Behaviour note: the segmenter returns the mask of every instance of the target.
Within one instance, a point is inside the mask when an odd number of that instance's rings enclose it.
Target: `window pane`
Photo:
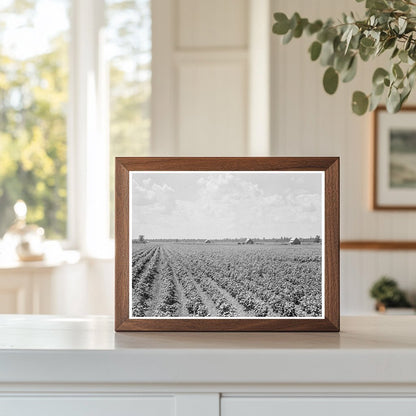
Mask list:
[[[66,169],[66,112],[68,89],[69,0],[2,0],[0,6],[0,238],[14,220],[13,206],[17,199],[23,199],[28,205],[28,221],[44,227],[48,238],[65,238],[67,218]]]
[[[107,54],[109,66],[110,88],[110,212],[110,235],[114,236],[114,156],[145,156],[149,154],[150,132],[151,64],[151,0],[106,0],[107,34]]]

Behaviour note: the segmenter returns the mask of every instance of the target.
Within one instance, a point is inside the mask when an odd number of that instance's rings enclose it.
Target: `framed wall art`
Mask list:
[[[335,157],[311,158],[116,158],[116,206],[115,331],[339,331],[339,159]]]
[[[374,168],[373,179],[373,208],[389,210],[411,210],[416,209],[416,107],[405,107],[399,113],[393,114],[388,113],[384,107],[380,107],[374,113],[374,133],[373,164]]]

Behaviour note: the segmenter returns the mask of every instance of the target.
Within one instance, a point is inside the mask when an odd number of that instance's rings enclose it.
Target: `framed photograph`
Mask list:
[[[115,331],[339,331],[339,159],[335,157],[309,158],[116,158],[116,190]]]
[[[391,210],[411,210],[416,209],[416,107],[405,107],[399,113],[393,114],[388,113],[384,107],[380,107],[374,113],[374,140],[373,163],[374,167],[373,184],[373,208]]]

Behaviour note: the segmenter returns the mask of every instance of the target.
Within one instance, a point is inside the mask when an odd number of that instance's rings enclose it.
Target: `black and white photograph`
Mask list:
[[[323,299],[324,275],[323,269],[324,203],[324,172],[259,172],[224,171],[216,172],[193,171],[189,172],[155,172],[138,171],[130,173],[130,318],[238,318],[323,318]]]

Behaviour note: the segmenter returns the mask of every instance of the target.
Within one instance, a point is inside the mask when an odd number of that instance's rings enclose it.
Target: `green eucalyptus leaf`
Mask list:
[[[375,30],[371,30],[370,33],[371,38],[374,40],[375,44],[375,46],[379,44],[381,36],[381,34],[380,32]]]
[[[413,38],[413,33],[411,33],[408,37],[405,44],[404,49],[407,50],[410,48]]]
[[[359,28],[354,24],[353,24],[349,26],[349,27],[344,33],[341,39],[341,41],[345,41],[346,42],[345,53],[348,51],[351,41],[353,37],[354,36],[359,33]]]
[[[289,30],[284,36],[283,35],[282,42],[284,45],[289,43],[292,40],[293,36],[293,30]]]
[[[352,27],[350,26],[349,25],[342,35],[341,40],[341,41],[346,42],[349,36],[351,35],[352,38]]]
[[[351,41],[350,44],[350,49],[354,49],[354,50],[358,49],[360,41],[362,35],[360,31],[358,34],[353,36]]]
[[[388,6],[385,0],[366,0],[366,8],[368,9],[383,10],[388,8]]]
[[[333,67],[328,67],[324,74],[323,81],[323,85],[326,92],[331,95],[335,93],[337,89],[339,80],[339,76],[338,74]]]
[[[342,48],[342,52],[344,52],[345,47],[341,47],[342,41],[341,43],[341,38],[340,36],[336,36],[333,40],[334,51],[335,50],[339,49],[340,51]]]
[[[392,87],[392,88],[389,95],[388,94],[386,105],[388,112],[392,113],[396,113],[400,108],[401,98],[400,94],[397,88]]]
[[[334,60],[334,49],[333,42],[331,41],[326,41],[322,46],[322,48],[320,56],[320,62],[322,66],[328,66],[333,64]]]
[[[384,83],[380,84],[373,86],[373,95],[380,96],[383,94],[385,87]]]
[[[295,12],[292,16],[290,20],[290,29],[294,30],[300,22],[301,21],[301,17],[300,17],[299,13]]]
[[[413,64],[411,68],[408,70],[407,75],[409,76],[415,74],[416,74],[416,64]]]
[[[399,110],[400,110],[403,104],[408,98],[411,92],[411,88],[406,88],[400,95],[400,105]]]
[[[412,90],[414,86],[416,78],[416,73],[412,72],[414,73],[408,74],[409,87],[411,91]]]
[[[328,33],[327,29],[322,29],[317,35],[317,40],[322,43],[325,43],[328,39]]]
[[[359,54],[361,58],[364,62],[366,62],[373,56],[374,56],[376,50],[374,49],[376,48],[367,48],[360,44],[359,49]]]
[[[334,63],[333,65],[336,71],[341,73],[343,71],[348,68],[351,59],[351,55],[350,54],[346,55],[337,53],[334,57]]]
[[[357,59],[355,55],[351,58],[351,59],[348,67],[343,76],[342,81],[345,83],[350,82],[355,76],[357,72]]]
[[[322,48],[322,44],[320,42],[316,41],[314,41],[311,45],[309,49],[311,60],[314,61],[318,59],[321,53]]]
[[[399,25],[397,21],[395,20],[391,20],[389,26],[391,30],[392,28],[392,30],[396,36],[397,35],[399,34]]]
[[[308,20],[306,19],[301,19],[299,20],[298,20],[297,24],[293,30],[293,36],[296,38],[298,38],[302,36],[304,28],[307,27],[308,23]]]
[[[389,74],[389,72],[383,68],[377,68],[374,72],[372,79],[372,82],[374,86],[381,85],[379,84],[384,84],[384,80]]]
[[[289,31],[290,27],[290,23],[288,17],[283,13],[278,12],[280,13],[274,13],[274,18],[276,22],[273,26],[273,33],[280,34],[278,35],[283,35],[287,33]]]
[[[407,63],[408,61],[408,52],[405,50],[400,50],[399,54],[398,55],[399,59],[404,63]]]
[[[400,79],[404,77],[404,74],[399,64],[394,64],[392,68],[392,74],[393,74],[395,78]]]
[[[402,80],[395,84],[395,87],[400,90],[404,88],[405,86],[404,80]]]
[[[399,33],[400,35],[404,33],[406,29],[407,25],[407,19],[402,16],[401,15],[398,19],[398,25]]]
[[[355,91],[353,94],[352,101],[352,109],[354,113],[358,115],[362,115],[365,114],[368,108],[369,104],[369,100],[367,96],[363,92],[359,91]]]
[[[410,7],[401,0],[394,0],[393,3],[393,8],[394,8],[401,11],[407,11],[409,8]]]
[[[398,47],[395,47],[391,56],[390,59],[394,59],[398,54],[400,50]]]
[[[316,20],[316,21],[310,24],[309,25],[306,29],[306,32],[310,35],[314,34],[318,32],[322,29],[323,25],[323,22],[320,20]]]
[[[408,52],[408,56],[409,54],[410,59],[415,60],[416,60],[416,45],[413,45],[409,48]]]
[[[354,24],[356,20],[354,15],[353,12],[350,12],[350,14],[346,16],[346,19],[347,23],[352,24]]]
[[[384,49],[389,49],[396,45],[396,39],[395,37],[391,37],[386,39],[383,44]]]
[[[369,109],[368,109],[370,112],[376,109],[381,101],[382,95],[377,95],[371,94],[369,104]]]
[[[362,46],[366,48],[370,48],[374,47],[375,43],[375,40],[373,38],[367,37],[363,37],[360,42],[360,46]]]

